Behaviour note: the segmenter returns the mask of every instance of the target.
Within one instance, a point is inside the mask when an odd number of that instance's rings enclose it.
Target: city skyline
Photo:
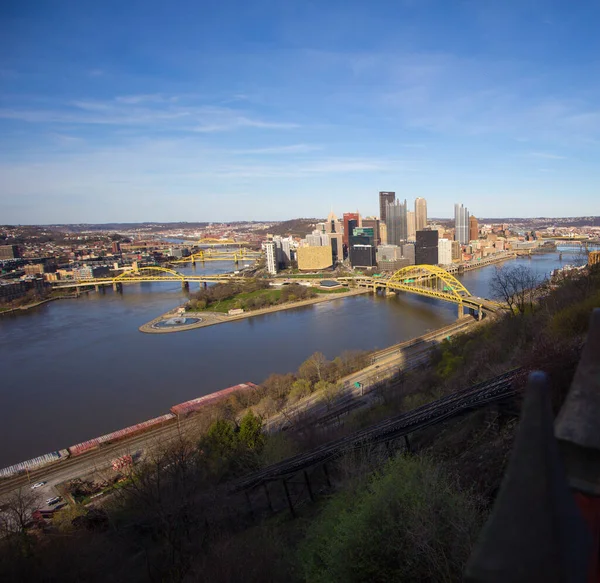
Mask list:
[[[600,170],[595,162],[600,155],[600,86],[596,56],[600,43],[594,25],[600,15],[600,6],[509,2],[493,5],[470,2],[453,5],[440,0],[363,3],[356,1],[310,4],[291,1],[283,5],[265,0],[248,4],[236,1],[210,6],[185,1],[169,7],[154,1],[124,5],[116,16],[109,5],[86,6],[72,1],[33,10],[16,4],[0,23],[4,49],[0,55],[0,170],[2,221],[9,224],[272,220],[319,214],[323,205],[343,209],[364,208],[364,215],[378,215],[374,192],[393,187],[400,198],[426,197],[430,217],[451,218],[453,202],[461,200],[483,217],[523,216],[600,216]]]

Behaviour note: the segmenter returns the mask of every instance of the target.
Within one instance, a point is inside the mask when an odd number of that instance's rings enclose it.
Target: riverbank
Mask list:
[[[179,316],[179,307],[166,313],[139,327],[140,332],[153,334],[170,333],[190,330],[250,318],[256,316],[278,312],[343,298],[370,293],[369,289],[356,289],[348,292],[323,295],[311,299],[263,308],[242,313],[243,314],[230,315],[223,313],[205,311],[191,312],[185,312],[184,317],[200,318],[200,321],[187,325],[175,326],[171,328],[159,328],[155,326],[163,321]]]
[[[0,311],[0,316],[7,314],[14,314],[32,309],[53,301],[64,299],[71,299],[80,297],[82,291],[78,294],[71,294],[62,296],[47,298],[24,306],[20,306]]]

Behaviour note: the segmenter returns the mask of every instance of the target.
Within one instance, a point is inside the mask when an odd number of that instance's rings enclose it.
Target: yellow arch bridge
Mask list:
[[[472,295],[466,287],[456,278],[441,267],[430,265],[415,265],[406,267],[396,272],[389,279],[367,278],[361,278],[357,280],[358,285],[372,287],[374,291],[381,289],[387,292],[397,292],[401,291],[438,299],[458,304],[459,317],[463,315],[465,307],[478,312],[477,313],[480,320],[484,311],[495,312],[502,308],[502,304]]]
[[[204,250],[200,250],[188,256],[172,262],[174,264],[180,264],[213,261],[233,261],[234,263],[238,263],[242,261],[253,261],[261,257],[262,253],[259,251],[254,251],[243,248],[241,248],[235,251],[221,251],[210,249]]]
[[[189,289],[189,284],[194,283],[205,284],[215,282],[222,282],[241,281],[246,278],[227,275],[199,276],[182,274],[172,269],[155,266],[150,266],[126,271],[117,276],[102,278],[80,279],[68,282],[64,281],[58,281],[54,286],[55,289],[67,288],[79,288],[92,286],[98,289],[103,286],[112,285],[113,289],[117,290],[121,289],[124,284],[134,283],[155,282],[180,282],[183,289]]]

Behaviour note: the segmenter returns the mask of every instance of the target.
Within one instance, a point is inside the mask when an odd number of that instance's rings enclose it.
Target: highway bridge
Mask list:
[[[53,288],[55,289],[93,287],[97,289],[101,287],[110,285],[116,290],[122,289],[123,284],[151,282],[180,282],[183,289],[189,289],[189,284],[194,283],[205,284],[219,282],[246,281],[247,278],[226,274],[220,275],[190,275],[182,274],[172,269],[155,266],[149,266],[125,271],[117,276],[112,277],[84,279],[75,280],[67,282],[63,280],[54,283]]]
[[[503,309],[503,304],[487,299],[474,296],[451,274],[441,267],[430,265],[413,265],[401,269],[388,278],[363,277],[355,278],[339,278],[346,280],[352,280],[359,286],[371,288],[375,292],[382,290],[386,293],[406,292],[446,301],[457,304],[459,317],[464,316],[464,307],[477,312],[478,319],[482,318],[484,312],[493,313]]]
[[[367,287],[376,292],[381,289],[386,293],[406,292],[446,301],[457,304],[459,317],[463,317],[465,308],[469,309],[481,319],[484,312],[493,313],[503,308],[502,304],[487,299],[474,296],[451,274],[442,268],[430,265],[415,265],[401,269],[388,278],[362,277],[347,277],[337,278],[341,282],[353,282],[360,287]],[[54,289],[95,287],[97,291],[104,286],[110,285],[116,290],[121,290],[124,284],[151,282],[180,282],[183,289],[189,289],[189,283],[205,284],[220,282],[245,281],[247,278],[227,274],[217,275],[187,275],[166,267],[150,266],[130,269],[117,276],[74,280],[67,282],[63,280],[54,283]]]
[[[171,262],[173,264],[183,264],[200,262],[203,263],[209,261],[217,261],[221,262],[226,261],[232,261],[236,264],[243,261],[254,261],[262,257],[263,253],[259,251],[248,250],[244,248],[241,248],[235,251],[218,251],[213,249],[199,250],[188,256]]]

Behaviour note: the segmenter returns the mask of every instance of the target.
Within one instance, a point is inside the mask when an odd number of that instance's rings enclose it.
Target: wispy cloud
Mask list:
[[[246,128],[281,130],[292,129],[299,127],[297,123],[263,118],[243,109],[202,104],[190,101],[184,104],[178,96],[166,96],[159,94],[140,94],[142,95],[119,96],[112,100],[74,100],[67,103],[57,105],[51,109],[19,108],[0,108],[0,118],[24,121],[30,123],[95,125],[116,126],[148,126],[152,129],[208,133],[229,131]]]
[[[566,156],[559,155],[548,152],[534,151],[536,152],[528,152],[527,155],[528,156],[536,158],[552,160],[559,160],[566,159]]]
[[[266,154],[289,154],[304,153],[321,150],[322,146],[306,144],[292,144],[294,145],[275,146],[251,149],[237,150],[232,151],[232,153],[237,154],[259,155]]]

